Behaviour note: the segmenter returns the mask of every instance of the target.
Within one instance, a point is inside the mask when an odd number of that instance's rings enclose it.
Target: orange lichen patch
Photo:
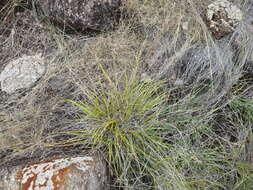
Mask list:
[[[47,182],[46,180],[43,184],[39,184],[39,186],[40,188],[46,186]]]
[[[32,187],[33,190],[35,187],[35,183],[33,182],[35,182],[37,178],[37,174],[31,174],[33,175],[29,178],[28,179],[26,182],[27,183],[22,184],[21,189],[22,190],[28,190],[29,187]]]
[[[60,159],[46,160],[48,161],[39,162],[31,164],[21,169],[17,172],[17,182],[18,182],[20,186],[20,190],[49,190],[47,189],[54,190],[62,190],[62,186],[66,183],[66,177],[72,170],[72,168],[76,168],[81,171],[86,172],[87,170],[92,168],[91,163],[95,161],[90,157],[75,157],[77,158],[64,159],[64,158]]]
[[[70,172],[70,167],[66,168],[64,168],[59,170],[58,173],[58,174],[52,176],[52,179],[51,179],[54,185],[54,189],[52,190],[61,190],[62,184],[63,186],[66,182],[66,179],[65,178],[66,174]]]
[[[27,181],[23,184],[22,185],[20,190],[28,190],[30,186],[31,187],[34,188],[34,180],[35,182],[37,178],[37,174],[36,174],[32,172],[30,173],[31,177],[27,179]],[[23,171],[18,171],[18,175],[17,177],[18,181],[20,178],[21,180],[25,172]]]

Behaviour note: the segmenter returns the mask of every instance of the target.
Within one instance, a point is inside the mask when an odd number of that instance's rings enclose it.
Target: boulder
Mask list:
[[[202,81],[214,80],[213,76],[220,78],[227,73],[231,72],[234,67],[233,57],[233,53],[230,47],[222,43],[217,44],[213,44],[213,46],[208,47],[201,43],[197,43],[185,49],[181,49],[179,54],[173,52],[172,49],[167,49],[166,46],[161,46],[160,53],[152,58],[153,63],[151,63],[151,70],[154,76],[159,78],[166,79],[170,85],[174,86],[189,85],[204,82]],[[169,47],[169,44],[166,45]]]
[[[207,20],[207,24],[213,34],[215,38],[219,39],[225,36],[234,31],[242,19],[243,18],[243,14],[241,10],[236,6],[226,0],[217,0],[209,5],[207,8],[206,18]]]
[[[121,0],[38,0],[36,6],[36,12],[38,16],[39,20],[49,22],[63,29],[67,29],[79,31],[94,30],[99,31],[105,29],[110,28],[115,25],[115,24],[119,18],[119,9],[121,4]]]
[[[7,64],[3,70],[0,75],[0,82],[2,91],[4,91],[10,94],[14,92],[19,89],[28,88],[32,87],[36,82],[39,78],[40,79],[45,72],[46,68],[43,57],[39,54],[32,56],[23,55],[23,56],[14,60],[13,60]]]
[[[73,190],[107,190],[107,172],[105,164],[102,160],[95,157],[88,156],[86,157],[82,157],[73,157],[65,158],[51,159],[44,161],[29,164],[23,167],[17,167],[11,170],[5,169],[0,169],[0,189],[7,190]]]

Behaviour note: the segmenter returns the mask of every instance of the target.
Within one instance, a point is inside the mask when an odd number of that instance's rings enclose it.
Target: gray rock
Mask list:
[[[35,6],[36,10],[39,20],[49,21],[51,23],[55,24],[61,28],[68,29],[84,31],[88,29],[93,30],[101,30],[112,27],[116,22],[119,18],[119,9],[121,4],[121,0],[38,0]]]
[[[20,168],[16,167],[16,168],[12,170],[8,169],[0,169],[0,189],[3,190],[51,190],[55,189],[60,190],[107,190],[107,175],[105,163],[101,159],[94,157],[88,156],[86,157],[78,157],[66,158],[52,159],[35,163],[30,164]]]
[[[234,31],[243,17],[243,14],[239,8],[228,1],[226,0],[217,0],[209,5],[207,9],[207,14],[206,14],[208,25],[214,36],[218,39],[219,39],[225,36]]]
[[[245,65],[246,57],[249,55],[239,48],[234,49],[234,39],[228,36],[207,45],[200,42],[193,44],[188,44],[186,40],[182,37],[175,42],[170,36],[167,40],[163,40],[161,46],[157,48],[157,51],[151,59],[149,66],[150,71],[149,72],[152,77],[166,80],[169,88],[174,89],[174,87],[179,87],[183,86],[183,90],[177,90],[184,96],[196,89],[198,101],[201,106],[205,105],[205,109],[209,109],[223,98],[242,75],[243,66]]]
[[[221,78],[227,73],[229,75],[234,67],[233,57],[233,53],[230,47],[225,45],[222,43],[208,47],[204,45],[199,43],[191,46],[185,49],[179,54],[173,54],[170,49],[167,52],[165,47],[164,53],[160,55],[159,59],[157,59],[155,63],[156,69],[155,75],[158,75],[159,78],[163,78],[167,79],[169,83],[176,86],[187,85],[193,84],[200,83],[207,80],[214,80],[213,76],[214,77]]]
[[[236,71],[235,64],[233,60],[233,53],[231,47],[222,42],[221,43],[213,44],[211,47],[200,45],[196,47],[189,49],[179,62],[183,65],[181,78],[183,79],[185,84],[192,84],[198,82],[207,81],[207,80],[220,82],[223,81],[223,84],[216,84],[224,86],[232,74],[237,75],[240,70]],[[235,80],[237,80],[237,76],[236,78]]]
[[[32,87],[38,79],[40,79],[45,72],[46,69],[44,61],[44,60],[39,53],[38,55],[32,56],[23,55],[23,56],[8,63],[2,72],[1,71],[0,77],[1,89],[9,94],[14,92],[19,89]]]

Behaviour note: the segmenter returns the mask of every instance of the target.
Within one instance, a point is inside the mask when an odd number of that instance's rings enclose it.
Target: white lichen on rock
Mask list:
[[[44,60],[40,53],[36,55],[32,56],[23,55],[23,56],[8,63],[0,75],[1,90],[6,92],[8,93],[12,93],[19,89],[32,87],[38,79],[40,79],[45,72],[46,68]]]
[[[108,190],[108,184],[107,170],[105,162],[101,157],[97,156],[78,156],[76,157],[56,158],[52,158],[44,161],[29,163],[25,165],[16,166],[11,168],[0,168],[0,190],[78,190],[82,189],[89,190]]]
[[[75,157],[77,158],[63,159],[58,159],[43,163],[33,164],[28,166],[24,168],[20,171],[20,181],[21,187],[25,187],[32,190],[53,189],[56,187],[61,185],[63,179],[60,178],[64,177],[60,175],[61,171],[68,170],[68,166],[69,167],[74,164],[75,164],[79,163],[78,168],[83,171],[86,172],[90,169],[89,161],[90,162],[94,161],[92,157]]]
[[[208,25],[210,29],[216,38],[220,38],[234,31],[243,17],[243,13],[242,12],[237,6],[226,0],[217,0],[208,6],[207,11],[206,18],[207,16]]]
[[[106,168],[104,164],[101,160],[97,160],[89,156],[83,157],[63,158],[50,160],[31,164],[21,169],[17,173],[17,179],[21,190],[66,190],[70,189],[75,190],[83,189],[90,190],[98,190],[103,188],[106,189],[105,184],[107,178],[106,175]]]

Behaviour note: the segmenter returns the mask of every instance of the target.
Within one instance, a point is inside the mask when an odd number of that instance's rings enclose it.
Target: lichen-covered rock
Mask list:
[[[225,36],[234,31],[236,27],[242,19],[243,18],[243,14],[239,8],[233,4],[226,0],[217,0],[208,6],[207,11],[206,17],[207,17],[208,26],[212,32],[215,38],[219,39]]]
[[[121,0],[38,0],[36,6],[36,11],[39,19],[41,20],[48,21],[56,25],[61,28],[75,30],[80,31],[84,31],[89,29],[92,30],[102,30],[114,26],[119,17],[119,9],[121,4]]]
[[[104,190],[108,189],[107,184],[106,168],[104,162],[97,158],[88,156],[86,157],[77,157],[69,158],[53,159],[36,163],[30,164],[22,168],[16,169],[10,172],[6,169],[6,170],[1,169],[0,180],[0,190],[100,190]]]
[[[46,69],[43,57],[39,54],[32,56],[23,55],[23,56],[8,63],[0,75],[0,79],[1,87],[2,91],[4,91],[8,93],[12,93],[19,89],[32,87],[38,79],[40,79],[45,72]]]

